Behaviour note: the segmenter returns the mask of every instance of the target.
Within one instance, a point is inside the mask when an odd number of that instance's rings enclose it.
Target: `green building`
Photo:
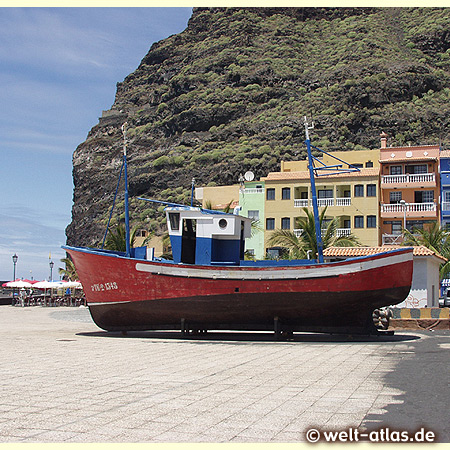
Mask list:
[[[264,248],[264,224],[265,192],[265,183],[260,181],[254,181],[250,182],[245,182],[243,188],[240,189],[239,194],[239,205],[241,208],[240,215],[249,218],[254,219],[255,224],[252,228],[252,237],[246,239],[246,244],[245,249],[248,253],[253,254],[257,260],[264,259],[265,255]]]

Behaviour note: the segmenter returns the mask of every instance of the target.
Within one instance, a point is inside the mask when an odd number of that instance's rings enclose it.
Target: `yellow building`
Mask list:
[[[374,167],[360,169],[360,171],[323,176],[316,178],[316,186],[319,210],[327,205],[326,219],[339,218],[338,236],[353,233],[364,246],[379,246],[379,175],[378,160],[371,158]],[[285,171],[296,166],[292,163],[291,167],[284,166],[285,172],[273,172],[260,180],[265,181],[266,194],[265,207],[265,248],[269,249],[268,240],[272,231],[276,229],[285,229],[290,230],[299,235],[301,231],[296,224],[296,218],[305,216],[302,207],[312,208],[312,196],[309,175],[309,171]],[[352,152],[345,152],[346,161],[351,162],[349,156]]]
[[[195,188],[195,199],[202,203],[202,207],[205,208],[208,204],[213,209],[223,209],[231,203],[231,207],[233,208],[239,204],[239,194],[240,184],[235,184],[237,185],[225,186],[201,187]]]
[[[377,150],[366,150],[344,151],[329,152],[329,154],[325,153],[320,157],[318,159],[327,165],[331,165],[342,164],[342,168],[347,168],[349,163],[358,168],[379,168],[380,150],[376,149]],[[281,172],[296,172],[308,170],[308,160],[302,160],[300,161],[281,161]],[[338,158],[344,162],[341,163],[334,158]],[[319,163],[316,167],[320,167]]]

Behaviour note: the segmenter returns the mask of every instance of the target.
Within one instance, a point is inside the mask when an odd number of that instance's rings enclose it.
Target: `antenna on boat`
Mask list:
[[[124,172],[125,194],[125,219],[126,241],[126,256],[129,257],[131,256],[130,241],[129,212],[128,195],[128,188],[127,165],[127,140],[126,133],[127,121],[121,127],[123,135],[123,156]]]
[[[310,126],[305,115],[304,119],[306,142],[308,158],[308,166],[310,177],[312,197],[313,210],[315,223],[316,241],[318,257],[318,263],[324,263],[323,252],[323,246],[319,216],[317,197],[315,182],[315,177],[314,170],[313,159],[311,151],[311,143],[309,135],[309,130],[314,128],[314,123],[312,122]]]
[[[195,182],[195,178],[192,178],[191,187],[191,207],[193,207],[194,195]]]

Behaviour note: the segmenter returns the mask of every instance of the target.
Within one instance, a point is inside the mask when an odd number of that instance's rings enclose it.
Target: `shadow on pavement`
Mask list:
[[[433,431],[436,436],[435,442],[450,442],[450,434],[448,410],[450,402],[450,373],[449,369],[450,353],[450,334],[447,330],[438,332],[423,332],[423,339],[412,341],[407,352],[399,352],[395,354],[397,361],[395,369],[387,373],[384,377],[384,386],[394,389],[395,403],[391,403],[385,406],[382,414],[368,414],[365,418],[363,425],[368,431],[389,427],[389,430],[408,431],[410,436],[423,428],[427,431]]]
[[[373,336],[361,335],[346,335],[311,333],[295,333],[290,337],[286,339],[277,339],[273,332],[234,332],[212,331],[205,334],[192,334],[184,335],[179,331],[130,331],[125,335],[120,332],[99,331],[95,332],[78,333],[77,335],[94,337],[127,339],[131,338],[150,339],[173,340],[178,340],[199,343],[220,343],[224,342],[231,343],[278,343],[282,344],[305,343],[371,343],[378,344],[381,342],[388,342],[390,343],[410,341],[421,339],[420,335],[416,334],[401,334]]]

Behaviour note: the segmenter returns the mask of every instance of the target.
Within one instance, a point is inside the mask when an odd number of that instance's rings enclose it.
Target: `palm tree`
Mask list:
[[[105,244],[105,248],[109,250],[118,251],[126,251],[126,231],[125,224],[121,223],[122,224],[118,224],[115,231],[110,230],[107,238]],[[130,247],[132,248],[134,245],[136,237],[137,227],[132,230],[130,237]]]
[[[293,231],[277,229],[273,232],[268,241],[269,245],[278,245],[288,250],[290,259],[301,259],[306,258],[310,250],[314,256],[318,254],[317,246],[314,215],[308,208],[302,208],[306,215],[306,217],[297,218],[297,225],[302,231],[298,238]],[[324,220],[327,208],[325,207],[320,214],[319,219],[320,227],[322,231],[322,241],[324,249],[332,246],[345,247],[359,246],[360,244],[357,238],[353,234],[337,236],[337,231],[339,219],[337,217],[327,222]]]
[[[441,280],[447,277],[450,272],[450,231],[447,230],[441,227],[438,221],[437,221],[430,227],[419,228],[413,227],[412,232],[406,229],[403,230],[404,236],[403,245],[424,246],[446,258],[448,261],[440,266],[440,278]]]
[[[68,279],[70,281],[74,281],[78,280],[78,277],[76,269],[74,264],[70,256],[61,259],[60,261],[65,264],[65,269],[63,268],[59,268],[58,271],[61,276],[62,274],[64,279]]]

